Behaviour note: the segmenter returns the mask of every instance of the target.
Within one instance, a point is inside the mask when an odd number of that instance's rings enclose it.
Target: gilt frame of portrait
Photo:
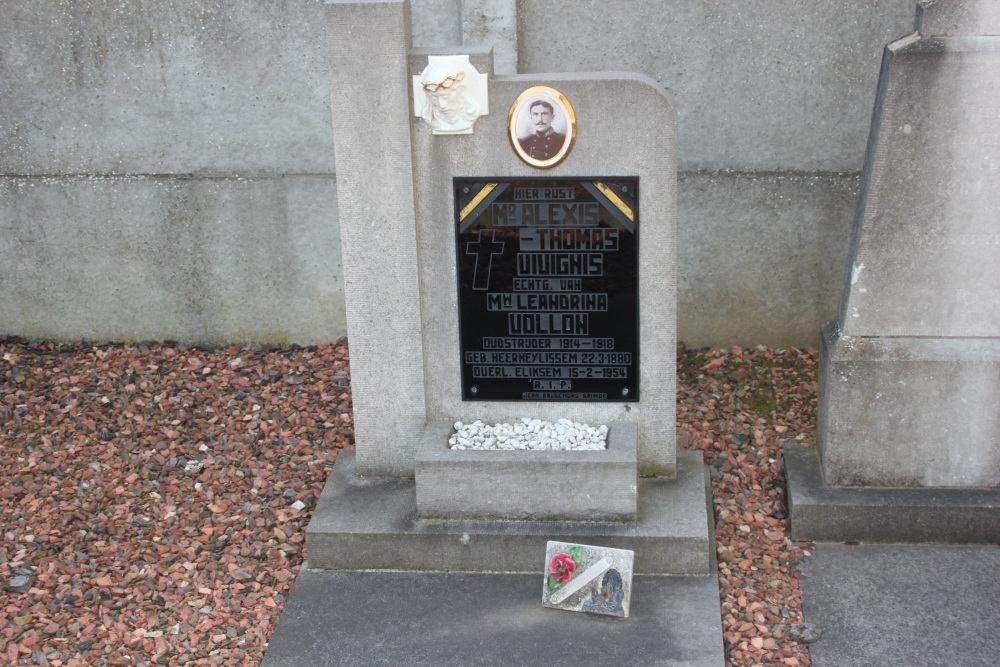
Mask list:
[[[565,159],[572,149],[577,133],[575,113],[571,104],[563,94],[549,86],[536,86],[524,90],[511,105],[508,115],[508,136],[512,148],[521,160],[534,167],[544,169],[554,167]],[[531,138],[534,132],[531,117],[531,107],[539,102],[547,103],[552,109],[551,128],[557,133],[565,135],[562,144],[552,155],[540,158],[531,155],[525,143]]]

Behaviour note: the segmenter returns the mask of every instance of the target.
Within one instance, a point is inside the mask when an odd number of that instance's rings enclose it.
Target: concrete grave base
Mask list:
[[[710,559],[715,547],[708,509],[710,490],[700,452],[677,452],[677,477],[638,479],[638,512],[636,522],[453,520],[418,519],[415,481],[396,478],[359,478],[356,473],[354,450],[341,451],[317,505],[305,536],[311,564],[313,568],[335,570],[392,570],[538,573],[548,539],[635,550],[635,574],[707,575],[711,572]]]
[[[790,443],[783,448],[792,539],[837,542],[940,543],[966,544],[1000,542],[1000,489],[978,489],[839,487],[828,484],[823,477],[816,449]]]
[[[817,436],[825,480],[840,486],[905,487],[1000,487],[1000,338],[868,337],[838,335],[832,322],[823,328]]]
[[[606,521],[632,521],[636,520],[637,492],[637,429],[634,423],[616,422],[609,424],[607,449],[591,451],[486,451],[456,450],[449,448],[447,441],[453,429],[451,423],[433,422],[428,425],[417,448],[415,464],[416,499],[418,516],[423,519],[487,519]]]
[[[543,544],[532,574],[474,574],[410,572],[329,572],[302,567],[269,645],[261,667],[307,667],[374,665],[441,666],[469,667],[498,665],[636,665],[670,667],[719,667],[725,663],[716,577],[635,577],[630,618],[622,619],[543,608],[541,602]]]

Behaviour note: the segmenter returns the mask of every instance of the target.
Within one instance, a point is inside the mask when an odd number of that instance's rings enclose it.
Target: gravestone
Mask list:
[[[559,660],[623,649],[637,637],[625,626],[599,637],[568,614],[521,623],[543,607],[536,584],[528,598],[511,588],[514,573],[530,573],[535,583],[550,541],[612,550],[581,566],[594,574],[602,557],[633,552],[590,586],[596,599],[584,604],[582,588],[563,603],[645,623],[657,637],[679,632],[679,641],[655,648],[654,662],[673,652],[690,664],[716,665],[722,658],[707,481],[700,452],[675,451],[676,152],[674,111],[663,89],[644,76],[622,72],[494,76],[491,52],[466,48],[410,49],[408,1],[328,1],[328,38],[340,222],[351,364],[356,449],[340,452],[306,532],[309,588],[327,586],[336,599],[372,583],[362,575],[338,578],[325,572],[383,571],[371,594],[395,630],[422,645],[412,664],[489,664],[516,638],[535,662],[560,638]],[[479,421],[484,425],[562,423],[562,445],[544,451],[459,449],[448,446],[456,427]],[[462,586],[480,592],[481,635],[468,645],[435,642],[413,622],[412,605],[437,628],[455,625],[455,573],[477,573]],[[311,648],[302,648],[294,624],[281,622],[264,665],[303,664],[343,640],[304,630]],[[671,611],[644,607],[631,575],[688,575],[668,583]],[[335,618],[329,633],[355,623],[352,609],[308,611],[298,584],[284,617]],[[568,438],[583,438],[606,432],[605,448],[574,451]],[[440,589],[410,601],[399,594],[429,577]],[[373,660],[367,645],[344,662]],[[486,657],[479,647],[502,646]]]
[[[534,571],[548,537],[630,549],[640,539],[659,546],[636,550],[636,573],[708,574],[711,549],[701,454],[675,452],[676,153],[674,111],[661,87],[635,73],[493,76],[490,52],[466,48],[410,49],[404,3],[331,2],[328,26],[340,219],[352,372],[356,452],[342,451],[307,534],[311,566],[334,569],[378,568]],[[611,425],[607,451],[475,452],[447,448],[453,422],[513,423],[523,418]],[[540,144],[521,127],[549,110]]]
[[[830,487],[936,489],[997,489],[1000,485],[1000,270],[1000,44],[1000,5],[989,0],[956,0],[920,3],[915,32],[889,45],[885,50],[839,319],[823,328],[818,419],[818,443],[823,481]],[[980,511],[997,503],[992,496],[977,497],[960,519],[942,512],[947,504],[955,511],[964,504],[956,497],[909,496],[903,503],[913,535],[935,539],[929,524],[959,531],[965,541],[977,533],[957,527],[970,521],[984,530]],[[806,520],[792,510],[793,529],[801,539]],[[889,496],[880,496],[881,526],[888,522]]]
[[[405,45],[405,3],[330,3],[329,37],[346,301],[351,345],[356,452],[342,452],[307,533],[311,566],[332,569],[382,568],[534,571],[548,537],[628,549],[643,540],[652,546],[636,550],[637,573],[708,574],[711,548],[701,454],[675,451],[675,250],[676,164],[673,108],[657,84],[637,74],[525,75],[488,79],[488,99],[473,96],[492,69],[489,51],[410,49]],[[602,452],[465,452],[448,449],[448,432],[454,422],[512,423],[524,418],[611,425],[610,449]],[[536,95],[551,100],[563,118],[551,155],[536,152],[518,138],[516,108],[527,117]],[[354,110],[366,99],[380,100],[359,123]],[[387,37],[372,42],[362,26],[377,26]],[[384,512],[372,511],[373,495]],[[460,71],[446,72],[451,58]],[[622,119],[623,103],[634,111]]]

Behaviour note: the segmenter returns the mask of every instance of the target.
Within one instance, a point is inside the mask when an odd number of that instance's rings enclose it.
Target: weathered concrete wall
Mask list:
[[[94,0],[13,0],[0,3],[0,182],[0,333],[44,338],[161,339],[214,342],[311,343],[335,339],[345,331],[336,209],[336,193],[321,1],[228,3],[222,0],[147,3]]]
[[[6,177],[0,180],[0,306],[4,332],[35,338],[121,340],[252,341],[265,344],[311,343],[336,338],[343,319],[342,286],[335,269],[339,267],[339,232],[335,223],[336,193],[328,176],[290,175],[282,177],[185,178],[173,176]]]
[[[321,0],[190,0],[161,3],[123,3],[106,0],[8,0],[0,4],[0,221],[0,333],[61,338],[243,340],[307,343],[335,339],[345,332]],[[914,0],[732,3],[721,0],[644,1],[518,0],[518,55],[521,71],[633,70],[652,76],[670,92],[678,113],[680,154],[678,336],[689,345],[757,343],[818,346],[818,327],[836,313],[882,46],[912,28]],[[413,0],[414,45],[427,46],[489,38],[491,5],[507,13],[510,0]],[[203,243],[198,252],[178,252],[195,238]]]
[[[818,345],[818,325],[836,315],[840,287],[843,278],[859,177],[851,174],[839,175],[786,172],[780,173],[681,173],[678,180],[678,339],[690,346],[764,343],[780,347]]]

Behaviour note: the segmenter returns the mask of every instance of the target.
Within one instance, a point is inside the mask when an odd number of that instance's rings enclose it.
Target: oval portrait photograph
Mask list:
[[[510,141],[514,150],[523,161],[537,168],[550,168],[561,162],[569,153],[575,139],[576,125],[574,112],[568,100],[558,90],[545,86],[536,86],[523,91],[511,106],[508,119],[508,129]]]

